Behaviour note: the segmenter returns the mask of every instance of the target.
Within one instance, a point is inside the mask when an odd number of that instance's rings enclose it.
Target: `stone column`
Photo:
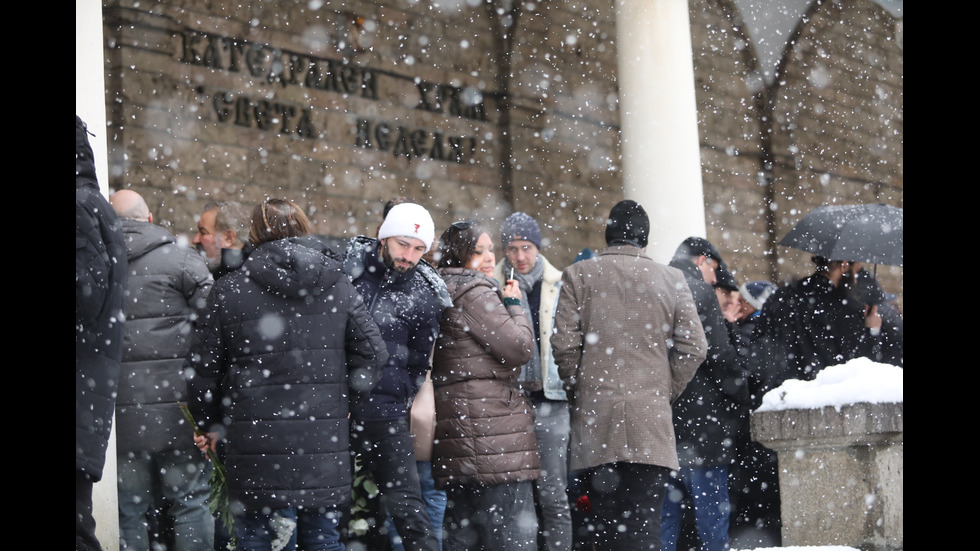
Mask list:
[[[89,136],[96,164],[96,172],[102,192],[107,194],[108,170],[106,130],[103,36],[101,0],[76,0],[76,114],[81,117],[95,136]]]
[[[106,130],[102,9],[101,0],[76,0],[76,114],[83,120],[94,135],[88,138],[93,151],[97,177],[103,194],[108,194],[108,168]],[[105,551],[117,551],[119,547],[115,423],[110,436],[102,480],[93,486],[93,516],[96,522],[96,535]]]
[[[697,120],[688,0],[616,0],[616,16],[624,195],[644,206],[650,216],[651,228],[648,253],[655,261],[668,262],[681,241],[691,235],[706,236]]]
[[[850,546],[866,551],[891,551],[903,549],[903,403],[861,403],[839,407],[752,412],[751,431],[754,440],[776,451],[778,457],[783,546]]]

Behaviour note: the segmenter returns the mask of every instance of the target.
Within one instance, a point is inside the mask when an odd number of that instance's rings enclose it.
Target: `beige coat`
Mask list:
[[[679,468],[670,403],[679,396],[706,356],[707,343],[691,293],[683,275],[679,270],[657,263],[632,246],[614,246],[604,250],[595,258],[573,264],[564,270],[552,344],[553,354],[569,393],[571,412],[571,469],[576,470],[619,461]]]
[[[435,404],[433,386],[430,373],[427,373],[426,379],[417,393],[412,403],[409,420],[410,432],[413,438],[413,446],[416,460],[428,462],[432,460],[435,425]]]

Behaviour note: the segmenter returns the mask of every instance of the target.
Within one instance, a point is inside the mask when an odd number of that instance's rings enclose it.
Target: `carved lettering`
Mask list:
[[[234,103],[235,107],[235,124],[241,126],[250,127],[252,119],[252,109],[248,98],[240,95]]]
[[[355,145],[358,147],[367,148],[371,148],[372,144],[370,134],[370,121],[363,119],[358,119],[356,125]]]
[[[434,84],[423,81],[416,82],[416,87],[419,93],[420,98],[418,104],[416,105],[416,109],[435,112],[436,110],[429,100],[430,98],[430,93]]]
[[[412,151],[412,155],[416,157],[424,156],[427,139],[428,139],[427,132],[421,129],[417,129],[413,131],[412,130],[410,139]]]
[[[299,118],[296,124],[296,134],[301,137],[310,139],[318,136],[312,120],[312,113],[306,109],[301,109],[299,112]]]
[[[232,109],[228,106],[232,103],[228,98],[226,93],[220,92],[215,94],[212,100],[212,104],[218,120],[225,123],[232,114]]]
[[[410,131],[405,128],[400,126],[398,129],[398,134],[393,152],[394,156],[404,156],[411,159],[413,151],[411,147],[409,137]]]
[[[367,119],[358,119],[356,126],[355,146],[388,152],[397,157],[415,158],[426,157],[438,160],[459,163],[469,162],[475,152],[476,138],[471,136],[452,136],[446,137],[439,131],[430,133],[423,129],[400,126],[394,129],[388,121],[373,122]]]
[[[445,160],[444,141],[443,136],[441,132],[435,132],[433,136],[433,145],[429,152],[429,157],[434,159]]]
[[[301,52],[290,52],[267,45],[247,42],[210,33],[187,30],[181,33],[177,58],[184,63],[217,71],[246,74],[253,78],[284,87],[295,86],[379,101],[379,78],[399,79],[405,77],[373,70],[344,60],[317,57]],[[385,121],[357,119],[355,125],[355,146],[387,152],[406,159],[427,158],[456,163],[470,162],[476,151],[477,140],[474,136],[446,135],[441,131],[398,125]],[[302,139],[319,137],[311,109],[276,100],[274,95],[258,98],[226,91],[216,91],[204,100],[211,103],[216,121],[287,135],[294,134]],[[448,116],[487,121],[487,112],[482,93],[474,88],[466,88],[416,79],[415,83],[418,99],[415,109]],[[199,87],[198,92],[206,96],[205,87]]]
[[[229,42],[225,40],[229,58],[228,70],[237,73],[241,71],[241,65],[240,67],[241,60],[244,56],[244,44],[233,40]]]
[[[437,113],[447,113],[454,116],[476,120],[486,121],[486,110],[481,94],[474,90],[466,90],[453,86],[423,81],[418,81],[415,86],[419,96],[419,100],[416,105],[416,109]]]
[[[385,122],[383,122],[376,125],[375,131],[376,145],[377,149],[384,151],[388,150],[391,144],[391,128],[389,124]]]
[[[303,138],[315,138],[317,134],[312,118],[312,112],[307,109],[300,109],[295,106],[265,99],[253,100],[243,95],[234,96],[224,91],[218,91],[213,94],[211,101],[218,122],[231,122],[236,125],[246,127],[254,127],[261,130],[272,131],[287,135],[294,133]]]
[[[333,59],[313,57],[303,53],[286,51],[266,45],[238,41],[208,33],[187,31],[182,33],[179,60],[188,64],[233,72],[245,71],[252,77],[271,83],[279,83],[283,86],[301,86],[345,94],[358,94],[365,99],[379,100],[377,78],[373,70]]]
[[[200,65],[201,63],[200,57],[196,48],[202,39],[202,35],[195,33],[181,33],[182,45],[182,54],[180,60],[184,63],[195,65]]]

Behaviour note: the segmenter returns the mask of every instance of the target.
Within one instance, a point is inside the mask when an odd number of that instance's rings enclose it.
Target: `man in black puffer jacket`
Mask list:
[[[177,528],[174,534],[176,550],[212,549],[214,536],[214,520],[209,509],[208,464],[188,438],[188,428],[177,402],[186,400],[186,385],[180,369],[190,349],[194,322],[203,311],[213,280],[204,260],[192,249],[178,245],[175,237],[163,228],[152,223],[152,216],[144,199],[135,191],[124,189],[113,194],[109,201],[120,218],[127,249],[129,271],[126,310],[125,349],[116,405],[118,493],[121,549],[147,549],[150,544],[146,516],[151,509],[170,502],[167,512]]]
[[[207,312],[185,366],[192,413],[210,434],[197,445],[212,450],[219,434],[226,434],[225,460],[230,498],[242,507],[235,517],[235,529],[240,538],[272,540],[268,530],[275,516],[298,520],[299,544],[306,550],[320,549],[338,542],[339,508],[350,499],[351,483],[348,414],[358,395],[369,392],[388,356],[379,329],[350,281],[343,275],[339,261],[324,254],[309,235],[309,221],[293,202],[269,199],[253,211],[250,241],[257,246],[241,268],[218,279],[209,295]]]
[[[360,456],[364,467],[371,472],[381,492],[381,500],[391,517],[407,551],[425,550],[437,551],[439,546],[423,501],[408,421],[409,405],[424,381],[443,310],[452,305],[444,282],[422,258],[434,241],[434,225],[428,212],[419,204],[403,203],[392,207],[379,231],[379,238],[356,237],[350,242],[345,255],[344,270],[364,299],[378,324],[390,354],[379,383],[369,396],[352,411],[352,451]]]
[[[123,307],[127,270],[126,251],[116,214],[100,191],[96,177],[93,151],[89,142],[86,124],[76,115],[76,550],[102,549],[95,537],[95,521],[92,515],[92,484],[101,479],[110,435],[123,343]]]

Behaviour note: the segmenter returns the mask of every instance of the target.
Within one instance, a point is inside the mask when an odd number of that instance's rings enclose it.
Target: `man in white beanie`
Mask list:
[[[353,237],[345,251],[344,270],[368,305],[387,345],[389,358],[378,383],[364,399],[351,405],[351,451],[372,475],[381,493],[381,504],[387,508],[406,551],[439,549],[437,537],[430,523],[421,491],[408,421],[410,403],[424,381],[443,309],[453,305],[443,281],[421,257],[432,247],[435,234],[432,218],[423,206],[407,202],[395,205],[388,211],[375,239],[364,236]]]

